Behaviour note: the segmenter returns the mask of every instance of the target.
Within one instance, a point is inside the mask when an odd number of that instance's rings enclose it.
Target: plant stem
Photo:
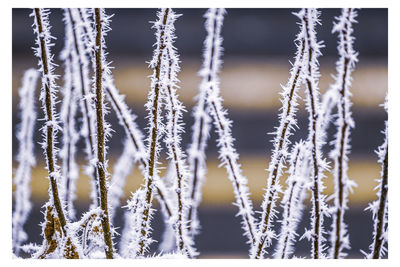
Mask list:
[[[309,19],[312,15],[310,14],[311,10],[306,8],[303,18],[306,30],[306,40],[308,51],[307,74],[305,79],[306,85],[306,89],[308,92],[308,99],[310,118],[310,131],[308,141],[311,145],[311,156],[313,169],[312,174],[313,183],[312,190],[312,197],[313,213],[312,228],[314,232],[312,234],[312,258],[317,259],[320,257],[321,249],[320,245],[322,240],[322,216],[321,207],[320,182],[321,178],[320,173],[322,170],[320,164],[320,144],[321,140],[319,140],[321,134],[320,129],[320,125],[318,125],[319,117],[317,106],[319,102],[317,97],[318,89],[312,80],[315,76],[313,64],[317,64],[314,61],[317,55],[314,50],[312,36],[311,32],[313,31],[312,27],[314,27],[313,23]]]
[[[52,95],[53,88],[51,88],[52,84],[48,77],[49,73],[48,57],[46,49],[45,35],[42,22],[41,11],[39,8],[35,8],[36,20],[38,28],[38,37],[40,41],[41,58],[43,65],[43,76],[46,77],[45,88],[45,107],[47,118],[47,122],[51,122],[47,126],[47,134],[46,147],[47,163],[52,194],[54,204],[64,235],[66,235],[66,221],[61,202],[59,195],[58,190],[57,182],[54,176],[56,171],[55,166],[53,147],[54,143],[54,131],[52,121],[53,123],[53,110]]]
[[[99,177],[100,205],[103,212],[102,221],[101,219],[104,236],[104,241],[107,247],[105,250],[106,252],[106,256],[109,260],[113,258],[113,248],[109,220],[107,198],[106,175],[105,165],[104,140],[103,103],[103,90],[102,81],[103,77],[102,56],[102,19],[100,13],[100,9],[96,7],[95,12],[96,40],[96,49],[95,53],[96,67],[96,104],[97,126],[97,158],[98,156],[97,170]]]
[[[205,161],[205,152],[210,126],[210,118],[206,111],[207,83],[211,82],[213,76],[217,72],[214,59],[215,55],[215,51],[214,44],[217,37],[217,10],[213,9],[209,9],[205,16],[207,17],[206,24],[207,36],[205,42],[205,49],[203,63],[203,70],[209,74],[203,76],[199,88],[198,101],[196,107],[194,108],[193,115],[195,121],[193,126],[192,141],[188,153],[188,160],[190,167],[191,174],[189,195],[192,203],[189,207],[188,214],[188,230],[192,235],[196,234],[198,226],[197,210],[201,200],[201,187],[204,180],[206,164]],[[211,42],[207,43],[210,38]],[[211,44],[210,48],[207,46]]]
[[[352,8],[347,9],[343,9],[342,15],[340,19],[343,19],[344,25],[339,32],[339,53],[341,57],[338,66],[341,67],[337,78],[340,86],[338,89],[339,101],[337,102],[338,112],[338,118],[336,138],[335,173],[334,172],[336,194],[335,205],[336,211],[333,217],[334,233],[335,238],[332,247],[333,258],[338,259],[340,256],[343,241],[342,238],[345,234],[344,223],[344,214],[347,207],[346,203],[347,199],[348,182],[347,171],[348,158],[347,157],[350,138],[350,130],[352,123],[350,108],[351,103],[349,99],[350,76],[354,66],[354,59],[352,61],[351,56],[355,56],[352,46],[351,33],[352,32],[351,25],[354,14]]]
[[[90,106],[89,99],[85,96],[87,96],[87,90],[91,90],[88,87],[87,89],[84,81],[84,77],[83,68],[87,66],[82,58],[85,57],[84,52],[79,49],[78,42],[83,40],[77,38],[76,26],[76,22],[72,14],[71,9],[68,9],[68,13],[72,24],[72,29],[74,44],[75,49],[78,56],[79,64],[79,79],[81,87],[81,93],[83,100],[83,104],[80,106],[83,107],[82,114],[83,117],[87,126],[88,133],[85,137],[87,142],[87,146],[88,146],[86,150],[88,154],[89,161],[95,157],[94,152],[94,143],[95,143],[93,134],[96,130],[92,129],[94,122],[89,114],[90,114],[89,108]],[[91,175],[94,183],[98,182],[97,172],[94,167]],[[99,194],[98,190],[94,190],[96,196],[92,200],[96,206],[98,206]],[[85,29],[84,27],[81,28]]]
[[[373,259],[380,259],[381,252],[384,242],[383,234],[385,222],[385,218],[387,215],[387,205],[388,183],[388,143],[386,140],[386,145],[384,148],[385,150],[384,159],[382,163],[382,174],[380,188],[379,208],[377,214],[377,221],[375,225],[376,235],[374,240],[373,251]],[[387,135],[387,129],[386,132]]]
[[[291,118],[286,120],[282,119],[276,133],[275,142],[274,140],[275,146],[270,163],[269,170],[271,170],[268,178],[269,184],[264,199],[266,208],[261,222],[260,231],[261,229],[260,237],[255,245],[256,249],[255,259],[261,259],[263,252],[264,244],[267,238],[266,234],[271,227],[271,218],[272,210],[275,205],[275,199],[278,192],[275,189],[275,185],[279,183],[280,176],[282,175],[283,162],[286,157],[283,152],[284,147],[285,148],[285,152],[289,143],[290,130],[294,122]],[[296,94],[302,81],[300,74],[302,70],[301,63],[303,61],[305,45],[305,41],[303,38],[300,43],[299,51],[296,60],[293,73],[295,75],[291,79],[288,85],[290,89],[288,97],[284,99],[283,106],[282,118],[287,118],[291,115],[294,116],[297,95]]]
[[[127,136],[132,142],[137,152],[139,149],[139,142],[143,141],[136,135],[134,131],[129,124],[129,121],[133,119],[126,116],[127,112],[122,112],[122,108],[116,99],[118,96],[114,94],[112,90],[109,89],[111,88],[106,87],[106,92],[109,97],[110,100],[114,109],[114,110],[121,119]],[[160,204],[164,205],[165,208],[168,216],[171,217],[172,215],[171,209],[165,198],[163,193],[159,187],[156,187],[158,196],[159,196]],[[142,157],[138,160],[143,170],[147,169],[146,159]]]
[[[152,118],[150,134],[149,155],[149,159],[147,167],[147,177],[145,187],[146,191],[145,194],[145,207],[143,213],[141,229],[141,239],[139,245],[138,256],[142,256],[145,251],[145,240],[147,236],[149,220],[150,216],[150,211],[153,195],[153,185],[156,166],[156,148],[158,140],[159,106],[160,81],[161,65],[161,59],[163,51],[165,47],[164,39],[163,39],[165,32],[162,28],[159,38],[158,42],[160,42],[159,50],[159,54],[157,56],[157,64],[155,68],[155,77],[154,96],[152,108]],[[167,8],[164,13],[162,24],[165,27],[168,17],[169,9]]]
[[[247,186],[239,181],[238,164],[239,163],[228,154],[222,156],[226,162],[225,166],[228,171],[232,176],[232,182],[234,190],[238,194],[235,194],[238,206],[241,210],[241,214],[244,224],[246,227],[249,235],[248,237],[252,245],[254,245],[256,241],[255,236],[255,232],[254,219],[251,213],[252,210],[248,209],[250,203],[250,199],[246,198],[241,194],[246,191]],[[212,113],[214,117],[215,123],[218,127],[218,133],[220,137],[229,130],[223,126],[221,119],[222,115],[219,111],[217,107],[217,103],[213,100],[209,102],[212,109]],[[226,142],[222,142],[221,146],[223,146],[228,152],[230,149],[230,145]],[[235,164],[236,168],[232,165]]]

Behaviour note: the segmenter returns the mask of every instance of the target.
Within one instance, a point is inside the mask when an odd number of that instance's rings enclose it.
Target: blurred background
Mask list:
[[[248,179],[254,208],[259,211],[266,182],[268,164],[272,147],[270,134],[278,124],[280,84],[285,84],[289,76],[290,63],[295,53],[294,38],[298,31],[297,18],[291,14],[297,9],[261,9],[227,9],[223,29],[224,62],[221,74],[221,93],[230,118],[234,121],[232,130],[244,174]],[[361,258],[360,248],[366,252],[372,240],[372,223],[371,214],[364,210],[369,202],[376,199],[374,188],[380,171],[375,150],[383,141],[382,129],[387,116],[382,106],[388,86],[387,73],[388,22],[386,9],[363,9],[359,11],[358,23],[354,25],[355,50],[359,52],[359,62],[353,75],[354,79],[352,88],[353,114],[356,125],[351,134],[351,151],[349,167],[349,177],[357,182],[358,186],[350,197],[350,209],[346,214],[345,219],[349,226],[351,249],[349,258]],[[108,58],[112,63],[115,82],[133,112],[138,115],[137,121],[143,130],[146,126],[146,113],[144,108],[149,88],[151,71],[146,63],[151,59],[155,37],[150,22],[156,19],[156,9],[106,9],[107,14],[115,14],[111,24],[112,30],[106,38]],[[216,137],[213,130],[207,149],[208,173],[203,189],[203,199],[200,209],[202,232],[196,239],[196,245],[202,258],[246,258],[248,249],[240,227],[240,218],[234,216],[238,210],[231,204],[234,200],[232,187],[223,168],[218,168]],[[176,46],[180,55],[181,64],[179,96],[189,111],[184,116],[187,131],[183,136],[183,146],[187,147],[193,122],[191,112],[200,79],[197,75],[202,63],[203,42],[206,35],[203,15],[206,9],[175,9],[177,13],[183,14],[176,22]],[[32,29],[33,20],[28,9],[13,9],[12,22],[13,128],[13,171],[17,166],[15,160],[18,144],[14,133],[19,122],[18,107],[18,91],[23,73],[26,69],[37,66],[37,60],[33,55],[34,37]],[[331,34],[334,17],[340,15],[340,9],[321,9],[321,25],[317,26],[318,40],[323,40],[325,45],[320,58],[321,78],[319,83],[321,92],[325,92],[333,80],[332,76],[335,72],[337,36]],[[28,242],[41,243],[39,223],[44,219],[39,209],[48,199],[48,183],[42,151],[38,144],[35,149],[38,161],[32,177],[32,199],[34,206],[25,228],[30,235]],[[112,112],[106,117],[115,131],[109,143],[110,173],[114,163],[122,152],[124,132]],[[62,66],[58,56],[64,44],[64,29],[61,9],[53,9],[50,16],[51,32],[56,37],[54,49],[55,63]],[[89,180],[83,173],[79,180],[76,205],[80,213],[86,211],[89,204]],[[300,109],[297,115],[299,128],[291,140],[295,141],[307,137],[307,114],[304,109],[304,102],[300,99]],[[141,184],[144,179],[136,168],[127,179],[126,194],[121,203],[125,205],[127,196]],[[155,239],[160,240],[164,225],[158,212],[152,224]],[[303,240],[297,244],[295,254],[299,256],[309,256],[310,243]],[[309,198],[303,220],[299,228],[300,236],[309,224]],[[81,167],[86,164],[82,148],[76,154]],[[327,174],[327,195],[332,193],[332,177]],[[117,216],[115,226],[122,230],[124,222]],[[38,121],[35,139],[36,144],[41,140]],[[324,148],[326,158],[331,147],[327,144]],[[329,141],[333,138],[334,129],[330,128]],[[55,71],[62,76],[62,67],[58,67]],[[57,82],[60,87],[64,84],[61,77]],[[329,217],[325,226],[330,229]],[[44,116],[38,106],[39,117]],[[124,211],[121,207],[118,212],[121,216]],[[275,223],[278,230],[280,223]]]

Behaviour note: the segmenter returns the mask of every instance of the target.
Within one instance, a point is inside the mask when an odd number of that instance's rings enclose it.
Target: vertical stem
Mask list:
[[[338,19],[338,23],[333,29],[339,33],[339,42],[338,49],[340,58],[337,64],[337,68],[338,74],[336,79],[337,84],[336,93],[338,99],[337,104],[338,112],[336,140],[334,155],[335,165],[335,171],[334,175],[335,183],[335,206],[336,210],[333,219],[332,242],[332,257],[338,259],[341,255],[343,248],[343,238],[346,234],[346,230],[344,222],[344,214],[347,207],[347,198],[349,187],[349,178],[347,177],[348,159],[347,157],[350,139],[350,129],[353,125],[350,108],[351,103],[349,98],[350,94],[350,85],[351,73],[354,69],[354,64],[356,60],[356,54],[353,49],[352,44],[352,23],[356,14],[352,8],[342,9],[342,14]]]
[[[336,240],[334,245],[333,258],[338,259],[339,257],[341,242],[342,242],[341,237],[342,225],[344,214],[344,178],[343,176],[345,160],[345,152],[346,154],[345,146],[348,141],[348,137],[346,134],[350,126],[346,120],[347,116],[347,108],[344,106],[346,104],[345,100],[345,82],[348,70],[349,58],[344,58],[344,67],[342,81],[342,87],[340,93],[341,100],[337,105],[344,105],[340,109],[342,111],[340,115],[342,117],[343,123],[339,129],[338,128],[338,133],[340,145],[339,150],[340,152],[337,161],[338,166],[336,174],[336,179],[338,191],[337,196],[338,205],[336,209],[335,223],[336,225]]]
[[[126,117],[126,112],[123,112],[123,107],[118,103],[117,99],[118,95],[117,95],[106,85],[105,91],[109,97],[115,112],[119,115],[123,123],[124,128],[128,137],[133,143],[134,147],[138,150],[139,146],[139,142],[142,142],[139,137],[135,135],[129,124],[131,118]],[[171,217],[172,215],[171,209],[168,204],[162,191],[158,186],[157,189],[158,199],[160,204],[164,206],[166,210],[168,216]],[[88,41],[92,41],[92,35],[90,29],[82,27],[86,37],[85,37]],[[79,7],[78,11],[80,18],[84,22],[84,26],[88,24],[85,17],[82,11]],[[142,157],[139,161],[143,169],[146,170],[147,168],[147,161]],[[88,100],[86,99],[85,106],[87,105]]]
[[[198,220],[197,215],[197,209],[200,203],[201,189],[201,185],[204,179],[205,157],[205,150],[207,143],[207,137],[210,126],[210,120],[209,116],[206,112],[206,96],[207,98],[206,84],[211,82],[213,74],[215,75],[216,71],[215,60],[215,49],[214,44],[217,37],[217,14],[218,10],[209,9],[210,14],[206,21],[206,26],[211,19],[212,27],[206,27],[208,35],[208,39],[211,34],[211,48],[207,50],[207,39],[205,42],[204,69],[209,70],[207,75],[204,75],[201,83],[199,89],[198,101],[193,113],[195,121],[193,126],[192,143],[191,143],[188,155],[188,161],[190,165],[191,175],[190,184],[190,198],[192,203],[189,207],[188,216],[188,230],[193,235],[195,234],[197,229],[194,229],[196,225],[195,222]],[[207,63],[206,58],[210,58]]]
[[[103,212],[102,221],[101,219],[104,236],[104,240],[107,247],[106,250],[106,256],[109,260],[113,258],[113,250],[109,219],[108,211],[106,179],[104,147],[104,133],[103,110],[103,99],[102,76],[103,72],[102,65],[102,35],[102,20],[100,14],[100,8],[95,8],[96,32],[96,49],[95,53],[96,67],[96,104],[97,126],[97,158],[98,156],[97,170],[99,177],[100,205]]]
[[[88,88],[87,89],[84,80],[84,76],[83,71],[84,63],[82,59],[84,51],[80,51],[78,43],[76,28],[76,23],[74,17],[71,12],[71,9],[68,8],[68,12],[72,26],[72,30],[74,42],[74,46],[79,60],[79,79],[81,87],[81,92],[83,100],[83,105],[82,115],[84,120],[87,127],[88,133],[86,137],[87,139],[88,149],[87,147],[89,161],[94,158],[94,144],[93,137],[94,129],[92,129],[93,123],[92,119],[89,115],[90,111],[89,110],[89,99],[86,97]],[[95,168],[93,168],[92,177],[95,183],[98,182],[97,172]],[[96,205],[98,206],[99,192],[95,191],[96,197],[92,200],[97,201]],[[84,27],[81,28],[85,29]]]
[[[270,184],[265,197],[266,205],[265,213],[263,213],[263,218],[261,224],[261,233],[260,237],[255,245],[256,247],[256,251],[255,258],[258,259],[262,257],[264,245],[266,240],[266,234],[271,225],[270,220],[275,197],[278,192],[275,190],[275,186],[279,180],[282,171],[283,163],[285,157],[282,152],[283,148],[288,146],[289,140],[289,136],[291,127],[293,123],[293,120],[282,120],[275,139],[275,144],[277,144],[271,160],[270,170],[272,169],[269,176]],[[298,67],[294,72],[294,78],[292,83],[290,86],[290,92],[287,101],[284,106],[283,118],[287,118],[292,113],[294,113],[296,97],[296,93],[302,80],[300,74],[302,70],[301,63],[303,61],[305,45],[304,38],[300,44],[300,51],[296,59],[295,67]]]
[[[66,235],[66,221],[61,202],[58,191],[57,181],[55,179],[55,167],[53,146],[54,142],[54,132],[53,125],[50,123],[47,127],[47,144],[46,149],[47,161],[50,183],[54,205],[64,234]],[[47,122],[53,122],[53,106],[52,99],[51,95],[53,88],[50,89],[51,83],[48,77],[49,73],[49,68],[48,64],[46,47],[44,31],[42,22],[41,11],[39,8],[35,8],[35,11],[38,28],[38,37],[40,41],[41,57],[43,64],[43,76],[46,77],[45,90],[45,107],[47,118]]]
[[[317,73],[316,66],[317,68],[318,44],[314,35],[315,19],[313,17],[318,15],[311,13],[318,11],[311,9],[305,9],[305,13],[302,19],[306,29],[306,34],[305,34],[308,56],[308,61],[305,63],[307,67],[307,73],[305,76],[305,80],[307,95],[307,99],[309,115],[309,132],[308,141],[310,148],[311,155],[312,177],[313,185],[311,189],[312,195],[312,218],[311,222],[312,228],[312,248],[311,257],[318,259],[322,253],[323,248],[321,244],[323,240],[322,229],[323,216],[322,209],[324,205],[323,199],[321,197],[321,191],[323,187],[321,183],[322,175],[324,164],[321,158],[321,152],[322,136],[323,136],[320,113],[318,109],[319,107],[319,101],[318,96],[319,90],[315,81]]]
[[[153,186],[154,174],[156,167],[156,149],[158,138],[158,120],[159,100],[160,84],[161,62],[162,53],[165,47],[165,44],[163,38],[165,33],[162,29],[160,36],[160,42],[159,53],[157,57],[157,63],[155,71],[155,79],[154,96],[152,112],[152,125],[149,148],[150,150],[149,157],[149,161],[147,167],[148,171],[146,183],[145,207],[143,213],[143,218],[141,228],[141,239],[139,243],[139,247],[138,256],[144,255],[145,250],[145,241],[147,234],[150,215],[150,211],[153,195]],[[168,18],[169,9],[167,8],[165,11],[162,24],[165,26]]]
[[[383,236],[385,216],[386,216],[388,187],[388,143],[386,143],[385,150],[384,160],[382,163],[382,178],[380,188],[379,208],[377,215],[377,222],[375,226],[376,230],[376,234],[374,242],[373,251],[373,259],[379,259],[383,245]]]
[[[184,211],[184,204],[185,198],[183,193],[184,171],[183,161],[184,157],[180,148],[179,143],[180,138],[179,134],[182,130],[180,126],[182,113],[179,101],[176,95],[172,77],[173,77],[173,68],[177,68],[176,58],[177,56],[174,52],[173,48],[169,48],[167,52],[169,62],[168,75],[168,79],[169,83],[166,87],[166,99],[168,102],[168,118],[169,118],[167,130],[167,138],[172,140],[166,142],[169,151],[169,155],[172,156],[172,162],[175,163],[176,179],[177,185],[176,190],[178,206],[177,213],[177,217],[175,226],[176,236],[179,251],[181,251],[191,258],[188,248],[188,244],[185,244],[184,231],[187,224]],[[169,46],[173,46],[171,42]]]

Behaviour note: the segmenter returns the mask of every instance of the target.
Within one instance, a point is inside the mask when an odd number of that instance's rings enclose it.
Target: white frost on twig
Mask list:
[[[348,176],[348,155],[351,149],[350,142],[350,129],[354,127],[354,122],[351,116],[351,112],[350,108],[352,104],[350,98],[351,94],[350,90],[352,79],[351,75],[354,70],[357,59],[357,54],[353,48],[354,37],[352,35],[353,31],[352,24],[358,22],[354,19],[357,15],[355,10],[351,8],[343,8],[341,15],[334,24],[333,33],[337,32],[339,35],[338,47],[339,59],[336,64],[337,74],[335,78],[335,83],[331,90],[334,90],[337,108],[337,118],[335,124],[337,131],[335,137],[335,148],[331,152],[330,156],[334,161],[334,181],[335,185],[334,196],[333,218],[332,225],[330,258],[344,258],[347,254],[342,250],[351,248],[347,227],[344,221],[344,216],[345,212],[348,208],[348,196],[356,185],[354,181],[350,180]]]
[[[92,26],[92,22],[89,18],[90,13],[89,9],[79,9],[73,8],[68,10],[73,26],[72,30],[74,41],[74,49],[79,58],[78,60],[79,64],[79,77],[77,77],[76,90],[80,95],[79,99],[80,111],[82,115],[82,125],[80,130],[80,134],[85,141],[85,150],[87,161],[90,163],[85,167],[85,172],[91,179],[91,189],[90,196],[92,201],[91,208],[94,208],[98,206],[98,200],[99,192],[96,184],[97,176],[95,168],[90,162],[97,157],[97,146],[95,146],[95,125],[96,115],[94,105],[95,95],[91,87],[91,83],[89,67],[93,53],[92,48],[94,44],[94,40]]]
[[[16,136],[19,143],[18,153],[16,159],[19,164],[14,176],[13,181],[16,188],[14,194],[14,209],[12,217],[12,241],[13,251],[18,257],[21,246],[28,238],[28,234],[23,229],[24,225],[27,220],[32,207],[30,200],[30,196],[31,192],[30,188],[31,174],[31,170],[36,164],[36,159],[34,153],[34,148],[33,137],[36,118],[35,101],[35,91],[39,74],[37,70],[32,68],[25,71],[22,81],[22,85],[18,92],[20,98],[19,107],[21,111],[21,121],[17,128],[17,132]]]
[[[71,220],[75,219],[76,214],[73,203],[76,197],[75,193],[76,189],[76,182],[79,176],[79,170],[75,159],[76,149],[76,145],[79,138],[79,134],[75,128],[75,119],[77,110],[78,94],[78,89],[80,89],[80,84],[79,61],[78,55],[74,48],[73,26],[68,9],[64,9],[65,37],[65,46],[61,54],[60,58],[64,63],[65,70],[64,79],[64,85],[62,89],[63,97],[62,105],[60,115],[63,129],[62,148],[60,152],[60,157],[62,161],[62,172],[63,182],[60,188],[61,189],[62,198],[65,200],[66,206],[67,217]]]
[[[261,207],[262,211],[261,221],[258,227],[257,241],[252,250],[251,258],[262,258],[266,252],[264,247],[269,247],[272,242],[271,237],[275,237],[272,223],[275,218],[277,213],[276,208],[276,202],[278,197],[281,192],[280,178],[282,175],[286,159],[289,154],[288,148],[291,143],[289,139],[297,124],[296,116],[297,108],[298,90],[304,79],[304,63],[305,37],[305,29],[304,25],[300,24],[300,31],[297,35],[295,42],[297,48],[294,63],[291,69],[289,79],[286,85],[282,86],[281,99],[282,104],[281,111],[279,115],[279,125],[272,134],[276,137],[272,140],[273,145],[273,149],[270,163],[268,169],[268,177],[266,190]]]
[[[283,211],[281,225],[281,229],[279,234],[278,241],[274,256],[278,259],[285,259],[290,258],[294,251],[294,245],[298,236],[297,228],[301,220],[302,212],[304,208],[303,202],[306,195],[307,184],[309,185],[310,166],[306,148],[305,142],[301,141],[295,144],[292,151],[290,159],[289,177],[286,181],[287,186],[281,204]]]
[[[373,232],[373,243],[369,246],[370,252],[366,253],[362,251],[366,258],[373,259],[383,258],[387,253],[388,247],[388,122],[386,119],[385,123],[385,127],[382,133],[384,134],[384,141],[382,145],[378,147],[378,149],[376,152],[378,156],[378,163],[380,163],[382,167],[381,172],[381,177],[377,180],[378,184],[375,188],[378,200],[374,201],[367,206],[366,210],[371,210],[374,225]],[[388,96],[386,95],[384,106],[386,112],[388,112]]]
[[[161,87],[162,99],[165,103],[164,105],[166,113],[166,133],[164,139],[168,151],[168,158],[174,170],[174,179],[172,191],[175,191],[175,196],[177,205],[173,206],[174,210],[172,213],[173,217],[173,228],[175,232],[176,245],[179,253],[185,254],[190,258],[194,257],[197,253],[193,247],[193,240],[189,234],[188,214],[189,205],[188,201],[189,197],[188,186],[188,167],[186,163],[186,156],[184,152],[181,148],[181,135],[184,131],[183,114],[186,111],[184,105],[179,101],[177,93],[179,79],[178,81],[177,75],[180,70],[179,63],[179,57],[176,49],[174,46],[174,40],[176,39],[174,24],[179,15],[170,9],[164,30],[165,42],[165,49],[163,53],[166,53],[166,60],[162,62],[164,68],[167,70],[163,79],[163,83]]]
[[[242,173],[241,166],[238,162],[239,156],[233,144],[234,139],[231,132],[232,121],[227,118],[227,110],[223,108],[222,104],[223,100],[220,94],[219,75],[213,75],[207,85],[207,112],[212,116],[217,135],[218,135],[217,145],[219,149],[219,158],[221,162],[221,166],[225,167],[228,174],[228,177],[232,184],[235,197],[235,201],[234,205],[238,207],[239,210],[237,215],[242,217],[242,228],[248,241],[247,243],[251,245],[255,244],[255,235],[256,230],[252,203],[249,197],[250,193],[247,185],[248,181],[246,177]],[[221,32],[223,21],[223,15],[226,11],[223,9],[218,9],[216,18],[216,23],[214,29],[216,31],[212,46],[210,48],[214,50],[212,59],[215,70],[212,72],[217,74],[221,68],[222,62],[220,58],[222,54],[222,41]]]
[[[216,36],[217,16],[220,16],[219,20],[223,20],[223,14],[214,8],[207,10],[204,16],[206,18],[205,27],[207,34],[204,44],[203,61],[203,66],[199,73],[202,79],[198,89],[200,91],[196,97],[197,103],[193,110],[194,123],[192,127],[192,139],[187,152],[190,171],[189,173],[190,177],[189,182],[190,206],[188,214],[188,218],[190,225],[190,230],[192,235],[198,234],[200,229],[200,223],[198,217],[198,208],[200,204],[202,195],[202,186],[205,180],[206,168],[206,158],[205,151],[210,132],[211,124],[211,119],[209,115],[206,111],[206,105],[207,91],[211,80],[217,76],[221,64],[215,58],[215,50],[213,50],[214,40],[219,36]]]
[[[313,8],[302,9],[298,14],[306,30],[306,50],[304,64],[305,75],[304,82],[306,89],[306,108],[309,114],[308,138],[306,144],[310,152],[311,166],[311,174],[313,185],[311,188],[312,201],[311,222],[311,235],[310,235],[312,243],[311,258],[325,258],[324,252],[325,248],[323,243],[326,241],[324,236],[325,232],[323,226],[324,216],[329,216],[328,208],[326,204],[326,196],[322,194],[325,188],[322,180],[325,176],[324,171],[328,169],[328,164],[322,156],[322,147],[325,141],[325,132],[323,131],[321,105],[319,98],[320,93],[318,85],[319,77],[319,64],[317,59],[321,54],[320,50],[322,43],[317,41],[316,33],[315,29],[316,25],[320,23],[318,18],[320,12]],[[308,230],[305,235],[308,235]]]
[[[162,8],[157,14],[158,19],[154,22],[152,28],[156,29],[155,35],[156,39],[155,47],[153,53],[153,57],[148,66],[153,70],[148,100],[145,106],[148,112],[148,136],[146,141],[147,145],[146,150],[146,163],[144,192],[145,196],[143,203],[144,208],[139,219],[140,230],[139,232],[138,243],[136,251],[136,256],[143,256],[148,250],[151,240],[151,230],[150,223],[151,219],[152,203],[155,189],[155,180],[159,173],[158,166],[158,159],[161,148],[160,145],[160,139],[164,132],[164,126],[161,117],[161,109],[162,107],[160,91],[163,85],[165,76],[167,72],[163,63],[166,59],[165,44],[165,29],[169,14],[169,9]]]

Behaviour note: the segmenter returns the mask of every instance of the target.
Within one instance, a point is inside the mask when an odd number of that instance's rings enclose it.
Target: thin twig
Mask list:
[[[100,201],[100,205],[103,212],[103,215],[101,219],[104,236],[104,239],[106,246],[105,252],[108,259],[113,259],[113,248],[108,212],[107,194],[105,162],[105,141],[104,134],[105,136],[103,117],[103,77],[102,54],[103,50],[102,45],[102,19],[100,9],[96,7],[95,12],[96,40],[96,47],[95,56],[96,64],[96,94],[97,140],[97,159],[98,157],[97,169],[99,180]]]
[[[36,20],[38,44],[39,46],[37,55],[39,56],[42,75],[42,83],[44,111],[46,116],[45,137],[44,145],[51,189],[53,203],[57,212],[57,215],[59,219],[63,233],[66,235],[66,220],[58,191],[58,187],[56,179],[59,175],[55,160],[54,146],[55,140],[55,131],[58,126],[56,122],[57,120],[53,113],[54,111],[54,95],[55,91],[54,74],[51,72],[53,67],[50,65],[49,58],[51,59],[50,52],[48,46],[50,41],[49,30],[48,28],[44,28],[45,26],[42,19],[42,14],[43,10],[35,7],[34,12]],[[48,14],[45,14],[46,20]]]

